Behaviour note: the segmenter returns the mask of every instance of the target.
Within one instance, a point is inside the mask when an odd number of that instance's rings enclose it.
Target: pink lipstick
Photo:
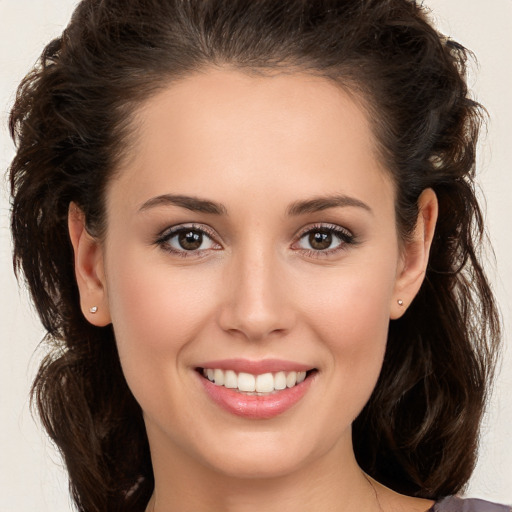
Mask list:
[[[228,412],[249,419],[270,419],[283,413],[292,407],[304,397],[314,380],[317,371],[310,366],[289,361],[270,359],[259,361],[253,361],[242,359],[230,359],[232,360],[209,361],[202,364],[197,368],[200,381],[207,395],[218,405]]]

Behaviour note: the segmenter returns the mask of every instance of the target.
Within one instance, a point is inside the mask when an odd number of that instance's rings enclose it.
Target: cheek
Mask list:
[[[123,257],[110,262],[110,267],[115,270],[107,275],[107,281],[111,316],[122,367],[129,385],[136,396],[147,392],[151,393],[162,379],[174,379],[179,371],[178,360],[180,355],[195,338],[211,317],[211,300],[213,283],[197,272],[188,272],[188,269],[176,268],[157,262],[153,264],[140,264],[149,258],[147,254],[143,256],[134,251],[123,251]]]
[[[382,300],[371,300],[377,298],[367,294],[347,293],[332,302],[329,310],[318,327],[319,334],[332,354],[335,372],[350,387],[364,384],[373,387],[380,371],[386,346],[389,322],[388,308],[385,307]]]
[[[386,347],[391,305],[394,289],[395,259],[388,262],[381,262],[380,268],[362,265],[359,270],[354,267],[343,272],[343,276],[325,282],[321,293],[321,287],[309,287],[309,293],[302,292],[303,297],[307,297],[307,305],[303,310],[307,320],[307,325],[315,331],[315,337],[322,340],[330,360],[327,370],[330,376],[337,384],[333,392],[346,400],[345,405],[345,413],[349,413],[352,419],[356,417],[369,398],[379,376]]]
[[[204,310],[208,308],[208,297],[211,297],[211,281],[203,278],[200,272],[168,266],[159,262],[142,264],[148,255],[138,257],[136,253],[132,255],[124,253],[122,261],[111,262],[115,270],[107,281],[111,314],[114,326],[119,334],[119,344],[129,340],[134,343],[138,341],[147,348],[164,349],[173,345],[173,340],[180,340],[188,338],[194,327],[198,325],[196,321],[204,315]]]
[[[303,314],[309,314],[312,322],[332,347],[350,351],[359,351],[385,342],[390,315],[390,308],[394,290],[396,267],[396,260],[391,258],[377,263],[360,264],[348,267],[316,280],[315,286],[304,286],[300,294],[307,303]]]

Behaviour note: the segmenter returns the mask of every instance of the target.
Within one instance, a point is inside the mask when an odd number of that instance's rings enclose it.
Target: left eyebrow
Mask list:
[[[288,207],[287,212],[288,216],[296,216],[308,213],[312,213],[332,208],[341,207],[354,207],[361,208],[373,214],[372,209],[367,204],[356,198],[344,195],[335,195],[331,196],[323,196],[301,201],[297,201],[293,203]]]

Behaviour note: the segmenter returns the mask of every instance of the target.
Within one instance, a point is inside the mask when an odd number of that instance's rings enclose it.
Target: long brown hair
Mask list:
[[[478,252],[485,232],[482,216],[474,191],[475,150],[483,110],[468,94],[465,77],[468,50],[434,30],[424,9],[412,0],[84,0],[80,2],[65,32],[46,47],[37,66],[21,83],[10,119],[10,128],[18,150],[10,169],[15,268],[22,271],[47,334],[48,351],[33,386],[33,397],[45,428],[62,452],[69,473],[71,489],[79,511],[143,511],[153,489],[151,459],[141,411],[123,378],[112,328],[90,326],[81,313],[67,226],[68,205],[73,200],[85,213],[88,230],[100,238],[105,231],[104,198],[107,184],[119,167],[129,142],[133,108],[173,81],[205,67],[228,64],[246,72],[296,69],[322,76],[355,93],[369,114],[382,157],[396,185],[397,228],[406,239],[417,219],[417,199],[424,188],[433,187],[439,200],[440,214],[424,284],[404,317],[390,324],[388,345],[381,376],[371,398],[353,426],[355,453],[363,470],[399,492],[433,499],[460,491],[474,468],[479,425],[499,344],[499,321],[494,301]]]

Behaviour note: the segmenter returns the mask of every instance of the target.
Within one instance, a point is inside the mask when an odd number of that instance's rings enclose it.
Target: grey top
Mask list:
[[[512,507],[501,505],[478,499],[463,499],[455,497],[448,497],[438,502],[427,512],[512,512]]]

